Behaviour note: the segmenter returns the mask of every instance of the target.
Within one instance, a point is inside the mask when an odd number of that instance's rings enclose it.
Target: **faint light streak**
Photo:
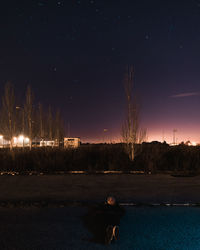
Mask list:
[[[179,98],[186,97],[195,96],[199,96],[200,94],[200,92],[189,92],[185,93],[182,93],[174,95],[169,96],[172,98]]]

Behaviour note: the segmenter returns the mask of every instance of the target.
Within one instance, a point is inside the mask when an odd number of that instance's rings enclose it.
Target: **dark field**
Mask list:
[[[88,202],[103,201],[107,195],[111,194],[115,195],[120,202],[147,203],[200,203],[200,176],[192,177],[173,177],[169,175],[144,175],[122,174],[98,174],[94,175],[82,174],[69,174],[67,175],[58,175],[26,176],[0,176],[0,201],[45,201],[54,202],[58,201],[81,202]]]
[[[81,218],[86,212],[88,208],[72,207],[67,208],[45,209],[20,209],[0,209],[0,249],[13,249],[20,250],[28,249],[32,250],[39,249],[55,250],[84,249],[122,249],[127,250],[131,249],[136,250],[170,250],[174,249],[181,250],[195,250],[200,249],[200,208],[182,208],[184,207],[172,208],[161,207],[153,208],[146,207],[134,208],[126,208],[126,215],[122,218],[120,228],[120,240],[111,245],[106,246],[90,242],[91,235],[83,225]]]

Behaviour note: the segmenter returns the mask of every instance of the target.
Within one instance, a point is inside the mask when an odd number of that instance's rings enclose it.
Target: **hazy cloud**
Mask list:
[[[179,98],[186,97],[195,96],[199,96],[200,94],[200,92],[190,92],[186,93],[182,93],[170,96],[172,98]]]

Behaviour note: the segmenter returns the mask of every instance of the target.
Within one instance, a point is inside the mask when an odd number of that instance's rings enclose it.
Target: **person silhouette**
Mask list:
[[[97,243],[108,244],[119,239],[119,230],[120,220],[123,215],[124,215],[125,211],[123,207],[119,205],[114,196],[108,196],[104,204],[98,204],[90,208],[89,207],[88,213],[84,216],[83,220],[84,224],[91,233],[92,233],[93,237],[91,240]]]

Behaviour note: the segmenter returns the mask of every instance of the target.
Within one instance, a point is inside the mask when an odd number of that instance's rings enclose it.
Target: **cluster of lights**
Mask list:
[[[194,142],[190,142],[189,141],[188,146],[196,146],[197,144],[197,143],[193,141]]]
[[[29,138],[24,136],[25,135],[20,135],[17,137],[13,137],[13,141],[14,145],[19,146],[23,146],[28,144],[30,140]]]

